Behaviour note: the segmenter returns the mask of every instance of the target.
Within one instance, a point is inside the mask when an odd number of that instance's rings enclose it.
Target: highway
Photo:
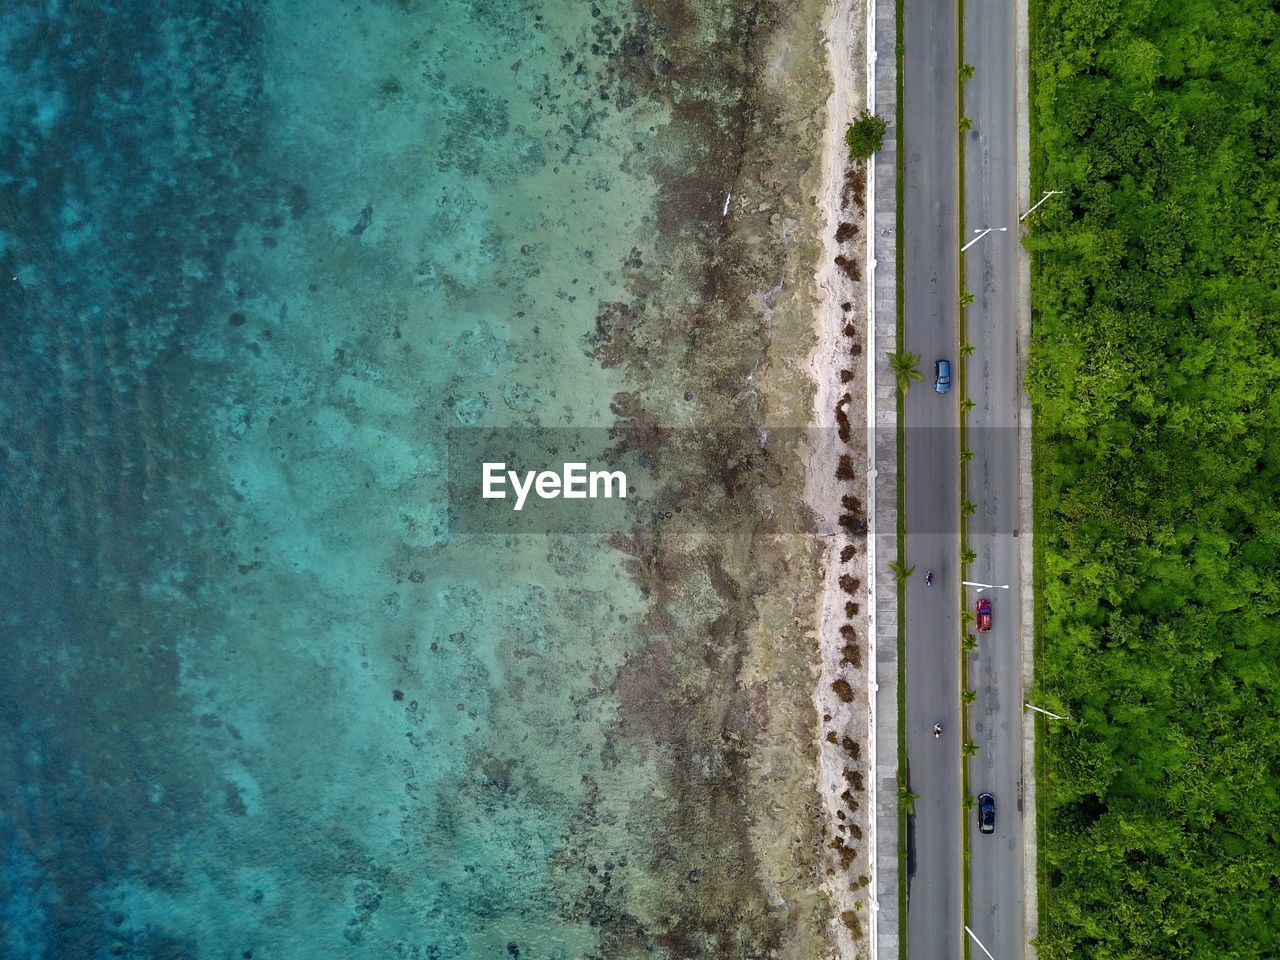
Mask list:
[[[996,960],[1024,957],[1023,830],[1020,797],[1022,692],[1018,524],[1019,469],[1017,432],[1024,346],[1018,342],[1016,289],[1017,218],[1015,128],[1015,25],[1013,0],[965,4],[964,57],[959,52],[956,0],[905,0],[903,112],[903,281],[906,351],[919,356],[925,379],[909,389],[905,402],[906,553],[916,572],[904,588],[907,776],[915,797],[908,827],[907,954],[914,960],[959,960],[964,951],[962,828],[968,816],[971,850],[971,927]],[[980,749],[968,762],[971,793],[991,792],[996,798],[996,833],[980,835],[975,812],[963,810],[960,702],[960,609],[974,607],[976,593],[960,585],[959,390],[941,396],[932,389],[936,358],[966,363],[966,393],[976,404],[968,417],[968,496],[979,508],[970,520],[970,544],[978,556],[966,579],[1010,587],[984,592],[994,603],[994,624],[969,660],[971,686],[977,690],[968,733]],[[967,240],[975,228],[1008,227],[985,237],[964,256],[964,287],[977,297],[966,313],[966,336],[976,349],[966,362],[959,354],[959,116],[957,81],[961,61],[975,65],[964,91],[964,111],[974,123],[965,137],[964,215]],[[923,584],[927,568],[936,573],[934,587]],[[945,728],[940,741],[931,734],[935,721]]]
[[[964,60],[976,68],[964,88],[964,110],[974,123],[965,136],[965,228],[1007,227],[1009,231],[989,233],[965,254],[965,287],[977,297],[966,313],[966,334],[975,349],[968,361],[968,394],[976,404],[969,416],[968,498],[979,507],[970,522],[970,545],[977,555],[968,580],[1010,586],[983,593],[993,601],[993,630],[980,634],[979,650],[970,656],[970,686],[978,692],[970,711],[970,736],[980,749],[968,762],[971,793],[990,792],[996,799],[996,833],[982,836],[971,813],[971,929],[997,960],[1020,960],[1024,955],[1023,817],[1021,812],[1022,688],[1018,522],[1019,469],[1017,431],[1025,345],[1018,343],[1016,284],[1018,225],[1015,126],[1016,73],[1014,0],[964,5]],[[971,610],[977,595],[970,589],[966,599]]]
[[[958,404],[956,391],[941,395],[933,389],[934,360],[944,357],[955,363],[958,338],[958,197],[957,8],[954,0],[905,0],[903,27],[905,34],[903,106],[903,284],[906,352],[919,355],[925,379],[909,388],[905,400],[906,555],[916,572],[900,592],[906,627],[905,671],[907,776],[914,797],[914,814],[908,818],[906,949],[908,956],[925,960],[957,960],[962,954],[962,847],[960,691],[959,483]],[[936,572],[933,587],[923,584],[926,569]],[[944,737],[934,740],[933,723],[943,723]]]

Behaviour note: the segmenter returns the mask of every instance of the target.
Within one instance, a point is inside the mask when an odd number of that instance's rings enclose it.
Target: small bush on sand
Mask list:
[[[847,128],[845,138],[850,154],[850,159],[855,162],[869,158],[883,146],[884,135],[887,128],[887,121],[864,110]]]

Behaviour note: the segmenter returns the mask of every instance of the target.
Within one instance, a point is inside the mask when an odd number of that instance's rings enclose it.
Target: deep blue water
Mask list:
[[[564,839],[587,808],[610,710],[590,682],[627,650],[626,609],[637,602],[609,547],[591,539],[506,544],[448,537],[442,463],[446,430],[471,424],[606,423],[617,385],[580,346],[635,239],[616,235],[619,222],[642,229],[653,187],[616,169],[648,107],[602,113],[594,103],[606,58],[588,53],[595,18],[580,4],[153,3],[10,5],[3,24],[3,364],[2,597],[7,663],[3,673],[4,957],[570,956],[596,948],[601,934],[578,912],[584,864],[565,869]],[[621,833],[594,841],[604,853],[627,845]],[[593,215],[568,217],[581,198]]]

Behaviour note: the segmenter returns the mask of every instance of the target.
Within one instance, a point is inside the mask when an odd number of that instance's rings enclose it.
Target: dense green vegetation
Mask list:
[[[869,158],[882,148],[884,136],[887,129],[887,121],[864,110],[846,129],[845,140],[852,161],[860,161]]]
[[[1036,0],[1033,42],[1036,187],[1065,190],[1033,215],[1035,337],[1029,382],[1036,412],[1041,571],[1038,695],[1072,717],[1047,729],[1040,797],[1045,898],[1040,940],[1041,958],[1258,958],[1280,956],[1280,395],[1280,14],[1264,0],[1125,0]]]

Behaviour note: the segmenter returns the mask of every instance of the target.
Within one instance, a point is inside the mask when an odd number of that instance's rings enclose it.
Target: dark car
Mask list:
[[[992,608],[991,601],[986,598],[980,598],[977,602],[976,608],[977,614],[977,629],[982,632],[990,631],[992,627]]]
[[[939,393],[945,393],[949,391],[951,381],[950,374],[950,364],[948,360],[944,359],[939,359],[935,361],[935,390]]]
[[[995,812],[994,796],[988,793],[982,793],[978,799],[978,811],[980,832],[984,834],[994,834]]]

